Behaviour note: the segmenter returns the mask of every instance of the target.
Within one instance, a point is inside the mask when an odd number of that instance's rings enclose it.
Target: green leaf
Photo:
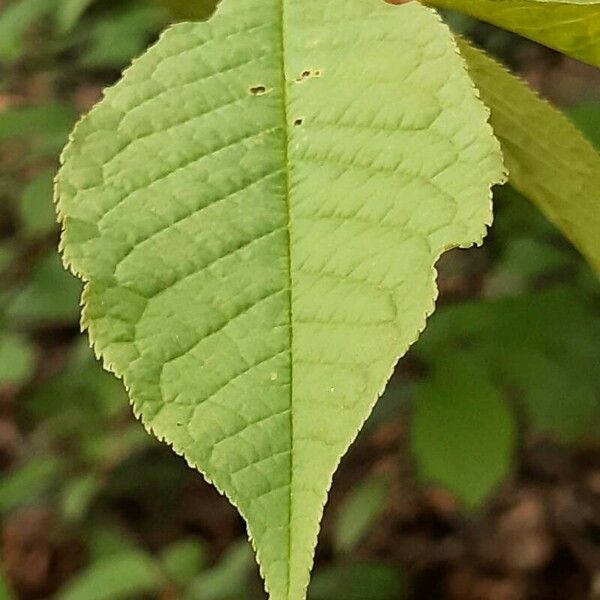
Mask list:
[[[210,16],[215,10],[219,0],[151,0],[155,3],[168,9],[176,17],[183,20],[203,20]]]
[[[49,488],[53,487],[60,478],[61,474],[61,462],[54,457],[43,458],[39,457],[32,460],[8,473],[3,475],[2,485],[0,489],[0,513],[4,513],[17,508],[23,508],[38,501],[40,496],[47,492]]]
[[[497,276],[499,272],[506,277],[518,279],[524,283],[532,284],[538,278],[548,273],[566,267],[569,262],[569,257],[559,249],[547,243],[531,238],[517,238],[506,245],[503,255],[502,260],[498,261]]]
[[[22,40],[23,35],[28,31],[30,27],[48,15],[52,14],[57,5],[57,0],[18,0],[8,4],[0,13],[0,61],[9,61],[18,59],[24,51]]]
[[[500,151],[449,31],[434,12],[416,3],[395,7],[378,0],[333,0],[308,4],[303,0],[227,0],[207,23],[187,23],[170,28],[76,128],[58,179],[59,213],[65,229],[62,244],[64,261],[86,281],[83,322],[106,366],[125,380],[136,413],[157,437],[167,441],[231,499],[245,517],[272,600],[297,600],[304,597],[321,515],[334,470],[372,409],[396,363],[423,328],[436,296],[433,265],[445,249],[480,242],[490,219],[490,185],[503,180]]]
[[[457,10],[476,18],[515,32],[580,60],[600,67],[600,0],[425,0],[429,5]]]
[[[368,479],[351,491],[350,495],[342,505],[336,523],[334,537],[336,548],[342,552],[350,552],[361,541],[371,528],[384,507],[388,488],[387,483],[380,478],[373,478]]]
[[[61,500],[61,515],[65,522],[70,523],[76,523],[81,521],[86,514],[101,486],[101,482],[99,478],[96,474],[90,473],[71,479],[64,487]]]
[[[546,216],[588,260],[596,271],[600,271],[600,156],[592,145],[566,117],[538,96],[525,84],[484,53],[461,41],[460,49],[468,64],[469,71],[481,93],[482,98],[492,111],[491,123],[502,145],[507,166],[509,170],[511,185],[536,205]]]
[[[252,560],[251,553],[247,544],[239,544],[231,547],[215,567],[203,573],[194,580],[185,597],[186,600],[247,600],[249,596],[247,589],[247,582]]]
[[[454,353],[451,358],[436,363],[436,370],[417,391],[412,420],[411,444],[420,477],[443,485],[456,494],[464,503],[467,508],[476,508],[510,471],[516,446],[516,429],[511,410],[503,397],[489,379],[485,370],[467,354]]]
[[[82,66],[93,69],[104,68],[121,68],[135,56],[142,52],[150,40],[154,38],[166,21],[166,13],[160,8],[147,3],[127,2],[122,7],[108,11],[102,17],[97,19],[94,25],[89,31],[88,46],[82,54],[80,60]]]
[[[597,358],[600,353],[600,316],[592,303],[575,290],[557,289],[493,301],[469,302],[439,311],[430,327],[414,350],[417,356],[430,363],[443,362],[448,354],[459,353],[466,347],[471,349],[470,360],[486,370],[488,379],[497,383],[503,389],[512,393],[512,398],[523,408],[535,430],[559,439],[572,442],[583,435],[594,431],[600,415],[600,373],[597,367]]]
[[[600,102],[590,103],[583,103],[569,109],[568,114],[569,117],[594,145],[598,149],[600,149]]]
[[[572,443],[585,434],[592,433],[599,417],[600,401],[598,390],[598,381],[577,372],[555,359],[549,358],[540,350],[532,352],[530,348],[517,350],[510,356],[506,357],[506,367],[510,370],[506,377],[522,392],[522,399],[529,418],[538,432],[552,434],[562,440]]]
[[[314,581],[309,590],[309,600],[401,600],[406,597],[406,591],[403,579],[396,570],[384,565],[364,563],[354,563],[356,564],[337,565],[317,571]]]
[[[97,560],[69,582],[56,596],[57,600],[126,600],[143,597],[147,594],[159,591],[163,584],[163,579],[157,564],[146,554],[139,550],[129,550]]]
[[[48,170],[43,171],[32,180],[26,187],[23,193],[19,207],[20,218],[22,229],[24,234],[29,237],[42,235],[48,233],[56,228],[56,221],[53,200],[53,186],[54,170]]]
[[[60,33],[64,34],[71,31],[86,11],[92,4],[96,0],[63,0],[61,2],[56,16],[58,29]]]
[[[35,354],[34,350],[24,337],[14,334],[6,334],[0,333],[0,388],[7,385],[19,385],[25,383],[33,373],[35,365]]]
[[[8,317],[26,325],[46,325],[52,323],[65,323],[76,321],[81,291],[81,285],[65,274],[55,254],[49,254],[41,259],[33,270],[30,281],[16,296],[9,305],[7,311]]]
[[[69,106],[59,103],[47,104],[27,107],[11,108],[0,112],[0,143],[15,139],[26,140],[36,155],[54,157],[67,140],[69,130],[73,127],[74,116]]]
[[[189,584],[205,568],[207,561],[207,551],[204,545],[198,539],[184,539],[176,542],[165,548],[161,554],[161,561],[163,569],[166,574],[170,579],[183,586]]]

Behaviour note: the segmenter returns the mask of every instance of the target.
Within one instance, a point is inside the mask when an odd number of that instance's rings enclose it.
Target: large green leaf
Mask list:
[[[423,328],[436,294],[433,265],[445,249],[480,242],[490,219],[490,185],[503,179],[500,151],[449,31],[434,12],[416,3],[396,8],[378,0],[247,0],[242,4],[228,0],[208,23],[185,23],[169,29],[77,127],[58,178],[59,214],[65,228],[62,245],[65,262],[86,281],[83,322],[106,366],[126,381],[136,413],[159,438],[166,440],[231,499],[245,517],[272,600],[304,598],[321,515],[334,470],[373,407],[397,361]]]
[[[467,61],[470,73],[481,93],[482,98],[492,111],[491,123],[502,145],[512,185],[538,207],[582,253],[596,270],[600,271],[600,155],[594,147],[568,119],[490,57],[464,41],[460,41],[461,52]]]
[[[434,6],[458,10],[479,19],[520,34],[533,40],[593,65],[600,66],[600,0],[424,0]]]

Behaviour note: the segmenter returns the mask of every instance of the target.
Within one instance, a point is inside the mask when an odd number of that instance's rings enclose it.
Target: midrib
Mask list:
[[[288,251],[287,255],[288,279],[288,310],[290,366],[289,401],[289,457],[288,512],[287,534],[288,542],[287,570],[286,591],[285,596],[289,599],[291,583],[292,536],[291,532],[292,522],[292,499],[294,431],[293,404],[293,308],[292,254],[291,225],[290,184],[289,163],[289,152],[290,140],[288,106],[288,94],[286,72],[286,28],[285,24],[286,16],[285,7],[287,0],[277,0],[279,8],[280,55],[280,79],[282,90],[283,149],[285,186],[284,187],[284,194],[287,212],[287,222],[286,226]]]

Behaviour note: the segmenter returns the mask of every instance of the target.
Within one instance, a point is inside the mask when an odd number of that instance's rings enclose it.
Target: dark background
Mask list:
[[[448,253],[439,264],[440,302],[426,333],[402,361],[376,411],[336,474],[318,547],[310,600],[575,600],[600,597],[600,448],[597,437],[600,394],[600,286],[584,261],[525,199],[506,187],[496,193],[496,223],[483,248]],[[151,41],[190,2],[165,0],[162,7],[147,0],[0,0],[0,599],[113,600],[130,599],[249,600],[265,598],[241,520],[231,506],[165,446],[152,439],[133,418],[120,383],[102,371],[78,330],[79,283],[62,269],[56,250],[58,235],[52,201],[52,181],[59,153],[76,119],[100,98],[101,89],[117,80],[121,69]],[[600,72],[512,35],[456,15],[447,16],[452,25],[506,61],[544,95],[563,107],[590,138],[600,145]]]

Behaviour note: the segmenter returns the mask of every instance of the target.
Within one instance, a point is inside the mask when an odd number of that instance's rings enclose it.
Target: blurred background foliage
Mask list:
[[[483,248],[449,253],[439,264],[440,302],[425,334],[400,365],[372,418],[335,477],[309,597],[313,600],[384,600],[419,599],[503,600],[600,598],[600,447],[597,433],[600,419],[600,286],[582,259],[538,212],[508,186],[496,192],[496,224]],[[251,600],[264,598],[242,523],[233,508],[165,446],[153,440],[133,418],[121,383],[101,369],[78,330],[80,284],[62,268],[56,250],[58,234],[52,201],[52,181],[60,152],[77,118],[168,23],[183,18],[204,18],[213,10],[210,2],[189,0],[0,0],[0,559],[0,600],[51,598],[62,600],[178,599],[189,600]],[[590,139],[600,146],[600,77],[598,72],[506,33],[454,14],[446,15],[452,26],[507,61],[540,91],[562,105]]]

